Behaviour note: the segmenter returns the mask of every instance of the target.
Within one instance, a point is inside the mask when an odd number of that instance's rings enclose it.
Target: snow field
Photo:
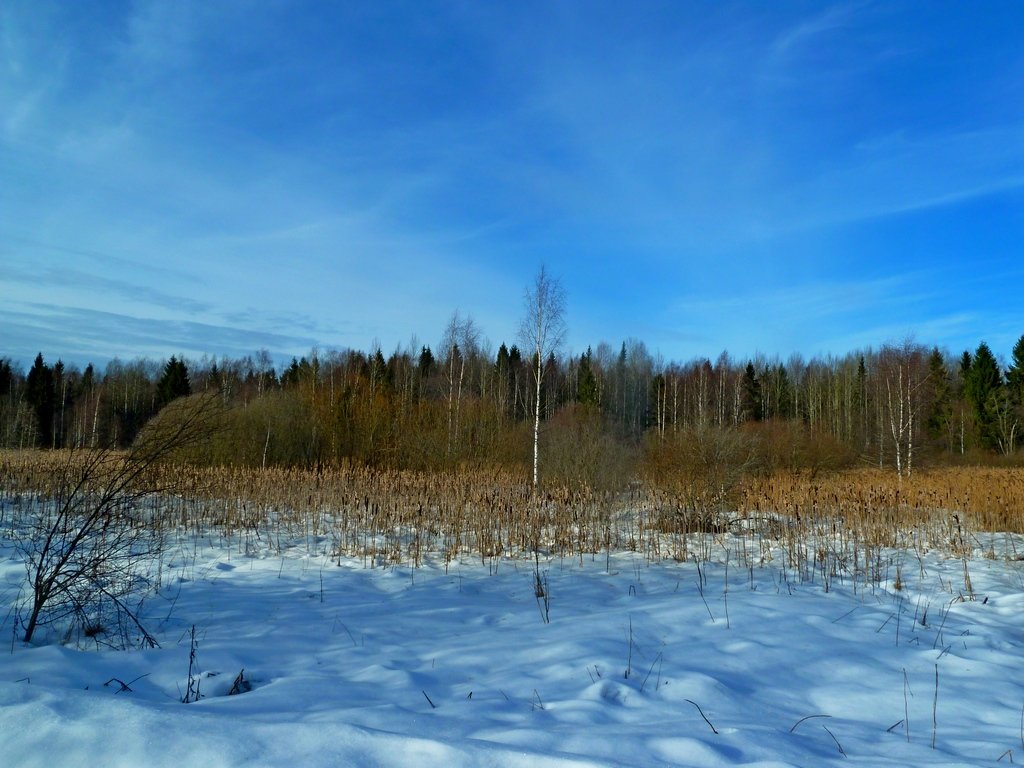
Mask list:
[[[650,562],[634,553],[540,562],[550,595],[550,623],[544,623],[535,593],[533,562],[502,560],[490,567],[470,559],[411,568],[368,568],[360,561],[294,554],[248,556],[213,541],[198,550],[165,554],[162,590],[145,604],[146,623],[163,647],[151,650],[119,651],[71,648],[48,636],[30,648],[15,640],[12,615],[25,570],[10,546],[0,552],[0,606],[7,643],[0,658],[0,742],[5,766],[278,766],[515,766],[682,765],[686,766],[985,765],[1024,759],[1020,657],[1024,632],[1024,578],[1020,561],[981,556],[1001,543],[982,542],[968,565],[976,599],[964,596],[963,561],[890,552],[891,577],[874,589],[837,578],[828,585],[798,582],[778,563],[747,569],[709,563]],[[190,629],[196,626],[200,702],[181,704],[188,682]],[[228,696],[232,683],[242,669],[253,690]],[[900,590],[894,589],[895,563],[900,563]]]

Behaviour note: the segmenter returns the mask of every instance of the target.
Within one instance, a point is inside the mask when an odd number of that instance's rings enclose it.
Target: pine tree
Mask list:
[[[592,363],[592,351],[590,346],[580,360],[578,374],[577,394],[576,399],[579,404],[583,406],[596,408],[599,404],[599,389],[597,379],[594,373]]]
[[[0,398],[7,396],[13,391],[14,385],[14,373],[10,361],[6,359],[0,359]]]
[[[282,386],[286,388],[297,386],[302,380],[305,374],[307,374],[310,368],[308,360],[304,357],[300,360],[293,357],[289,366],[282,374],[281,379]]]
[[[422,346],[418,364],[418,370],[421,380],[427,378],[431,375],[435,360],[431,350],[429,346]]]
[[[1024,407],[1024,335],[1022,335],[1014,346],[1012,353],[1012,362],[1007,371],[1006,377],[1011,401],[1017,409]]]
[[[930,405],[927,418],[927,427],[929,438],[936,443],[940,443],[949,433],[949,426],[953,417],[952,392],[952,387],[948,370],[943,356],[936,346],[930,354],[928,361],[928,381],[931,392]]]
[[[191,388],[185,363],[172,356],[166,364],[162,375],[157,385],[157,398],[158,406],[162,407],[178,397],[191,395]]]
[[[757,376],[756,371],[752,362],[748,362],[745,370],[743,384],[743,402],[742,406],[745,419],[755,421],[763,421],[763,403],[761,387],[761,383]]]
[[[974,412],[978,436],[982,445],[987,448],[995,450],[999,447],[995,426],[994,400],[1002,384],[1002,377],[995,357],[986,343],[982,342],[976,351],[965,379],[965,395]]]
[[[969,350],[965,350],[962,354],[959,365],[959,370],[961,386],[961,390],[965,387],[973,364],[973,358]]]
[[[37,426],[37,446],[44,448],[52,447],[54,434],[54,416],[56,400],[56,396],[52,369],[44,363],[43,357],[40,352],[36,358],[26,380],[26,400],[35,413]]]
[[[222,392],[224,385],[224,379],[217,365],[216,361],[214,361],[211,366],[207,383],[207,387],[217,392]]]
[[[370,358],[369,365],[369,376],[372,390],[383,390],[390,389],[392,381],[389,368],[380,348],[378,347]]]

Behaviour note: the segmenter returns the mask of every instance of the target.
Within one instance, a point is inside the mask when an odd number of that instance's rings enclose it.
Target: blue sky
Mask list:
[[[838,354],[908,337],[958,353],[984,339],[1004,358],[1024,327],[1024,2],[992,2],[458,2],[359,3],[247,2],[68,3],[9,0],[0,5],[0,355],[28,364],[37,351],[75,363],[141,356],[249,354],[266,347],[277,360],[317,349],[436,345],[453,311],[471,315],[493,345],[516,339],[525,288],[542,264],[562,280],[568,296],[568,352],[635,336],[669,361],[730,355]]]

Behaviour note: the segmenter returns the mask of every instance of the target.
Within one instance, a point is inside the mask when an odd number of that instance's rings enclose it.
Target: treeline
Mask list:
[[[603,343],[579,356],[547,357],[542,382],[542,475],[563,482],[608,485],[687,467],[817,468],[865,463],[909,473],[921,465],[1020,457],[1020,433],[1024,420],[1024,335],[1004,371],[985,342],[956,358],[914,342],[855,352],[841,357],[734,360],[725,352],[717,358],[667,364],[634,339],[615,347]],[[487,349],[473,323],[455,316],[440,346],[400,349],[385,357],[381,350],[312,353],[277,371],[266,352],[240,359],[110,362],[102,372],[91,365],[82,370],[38,357],[26,373],[6,359],[0,360],[0,446],[52,448],[131,444],[143,425],[173,399],[194,393],[216,393],[226,406],[223,426],[194,459],[217,464],[319,466],[349,461],[387,468],[436,469],[468,464],[527,468],[530,461],[532,416],[536,395],[533,362],[514,345]]]

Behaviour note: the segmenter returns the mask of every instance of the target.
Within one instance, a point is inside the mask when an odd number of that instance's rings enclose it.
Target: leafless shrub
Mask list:
[[[111,643],[126,645],[130,637],[137,634],[146,645],[157,644],[138,619],[135,600],[146,591],[149,579],[143,566],[161,549],[160,530],[152,500],[175,489],[165,482],[173,476],[158,473],[159,465],[184,447],[209,435],[211,417],[220,403],[216,398],[199,396],[174,402],[142,432],[130,450],[88,449],[68,451],[26,518],[16,540],[25,558],[30,596],[23,640],[30,643],[40,626],[68,621],[70,632],[76,625],[86,637],[96,638],[117,628]]]
[[[648,486],[661,492],[666,502],[660,505],[660,514],[656,524],[664,531],[684,531],[723,532],[727,527],[727,520],[721,516],[735,508],[736,495],[745,477],[756,468],[756,449],[754,444],[739,431],[704,428],[684,430],[665,439],[660,439],[649,444],[645,464],[645,481]]]

